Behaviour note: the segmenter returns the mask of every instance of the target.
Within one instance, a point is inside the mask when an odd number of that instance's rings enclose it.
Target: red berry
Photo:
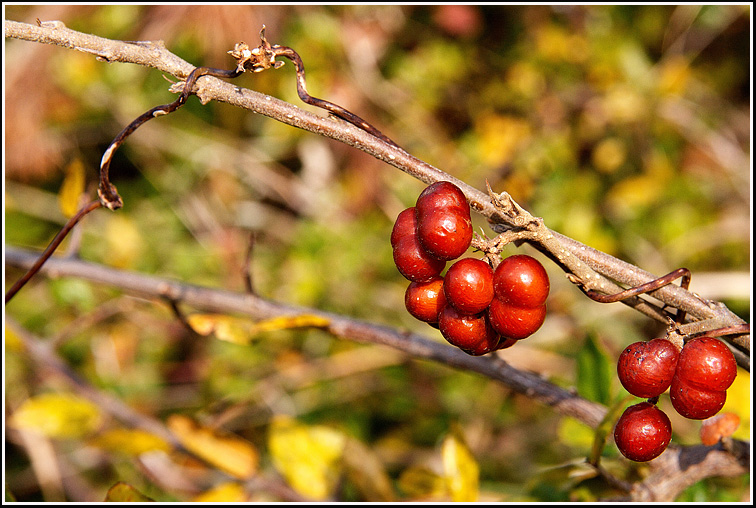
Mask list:
[[[485,354],[496,349],[499,343],[499,336],[491,327],[484,313],[473,315],[468,315],[458,312],[454,307],[447,305],[439,315],[439,329],[444,337],[449,343],[458,347],[467,353],[476,356]]]
[[[493,271],[488,263],[479,259],[471,258],[464,258],[454,263],[448,270],[444,279],[444,291],[448,302],[463,314],[476,314],[482,312],[487,308],[494,296],[493,283]]]
[[[446,304],[446,298],[443,290],[444,278],[436,276],[427,282],[411,282],[408,287],[405,293],[405,305],[409,313],[418,320],[430,323],[434,323],[438,322],[438,314],[443,309]]]
[[[691,385],[676,375],[672,379],[670,390],[670,400],[675,410],[684,417],[691,419],[705,419],[713,416],[721,410],[726,400],[726,390],[707,390],[698,388]]]
[[[416,234],[416,212],[414,207],[411,207],[404,210],[398,215],[393,228],[392,231],[390,240],[392,248],[395,247],[399,240],[403,237],[412,234]]]
[[[518,307],[505,302],[495,297],[490,303],[488,311],[488,315],[491,325],[495,331],[504,337],[518,340],[523,339],[531,335],[538,330],[545,320],[546,310],[545,304],[534,308],[528,308]]]
[[[471,244],[473,230],[468,208],[466,215],[459,212],[457,208],[447,209],[443,208],[431,209],[423,214],[418,207],[417,218],[417,233],[423,248],[432,255],[444,260],[449,260],[457,258],[464,254]]]
[[[639,462],[649,461],[659,456],[667,447],[671,439],[671,423],[666,414],[656,406],[648,402],[643,402],[627,408],[617,422],[614,433],[615,442],[622,455],[631,460]]]
[[[737,374],[737,364],[733,354],[724,343],[713,337],[700,337],[688,341],[683,347],[678,360],[675,376],[692,387],[704,390],[715,391],[723,391],[731,386]]]
[[[432,209],[447,208],[467,209],[469,216],[469,206],[465,196],[459,187],[452,183],[447,181],[439,181],[430,185],[423,190],[417,199],[416,206],[422,212]]]
[[[674,376],[679,354],[678,350],[670,341],[663,339],[654,339],[647,342],[637,342],[630,345],[620,354],[617,366],[619,380],[628,392],[638,397],[648,398],[658,396],[669,388]]]
[[[400,273],[409,280],[415,282],[421,282],[428,281],[434,277],[439,275],[445,266],[446,262],[432,256],[425,251],[420,244],[416,234],[411,234],[400,238],[393,250],[393,255],[394,261]]]
[[[533,257],[526,255],[514,255],[504,259],[498,266],[494,273],[494,286],[496,297],[515,306],[535,308],[544,304],[549,293],[550,285],[548,276],[542,264]]]

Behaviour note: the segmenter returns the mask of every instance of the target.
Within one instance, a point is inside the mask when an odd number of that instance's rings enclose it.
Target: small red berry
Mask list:
[[[490,303],[488,311],[488,315],[491,325],[495,331],[504,337],[519,340],[523,339],[531,335],[537,331],[544,322],[546,313],[546,309],[545,305],[533,308],[518,307],[505,302],[496,297]]]
[[[671,424],[669,419],[663,411],[649,402],[643,402],[627,408],[617,422],[614,433],[615,442],[619,450],[626,458],[638,462],[643,462],[651,460],[659,456],[667,447],[671,439]]]
[[[690,386],[704,390],[717,391],[723,391],[731,386],[737,374],[737,364],[733,354],[724,343],[714,337],[699,337],[686,342],[680,354],[675,375]]]
[[[414,282],[421,282],[428,281],[434,277],[439,275],[445,266],[446,262],[432,256],[425,251],[420,244],[416,234],[411,234],[400,238],[393,250],[393,258],[399,272],[407,279]]]
[[[465,253],[471,244],[473,229],[468,209],[466,216],[455,209],[438,208],[422,213],[418,208],[417,217],[417,232],[420,242],[427,252],[440,259],[447,260],[456,259]]]
[[[446,304],[446,299],[443,289],[444,279],[438,275],[427,282],[411,282],[408,287],[405,293],[405,305],[409,313],[418,320],[430,323],[438,323],[438,313],[443,309]]]
[[[416,218],[416,212],[414,207],[411,207],[404,210],[398,215],[391,233],[390,241],[392,248],[395,247],[399,240],[403,237],[412,234],[416,234],[416,227],[417,223]]]
[[[444,291],[448,302],[463,314],[476,314],[484,311],[489,305],[494,296],[493,283],[493,271],[488,263],[479,259],[471,258],[464,258],[454,263],[448,270],[444,279]]]
[[[548,296],[550,288],[549,278],[542,264],[533,257],[521,254],[507,257],[499,264],[494,273],[494,287],[497,298],[514,305],[521,307],[538,307],[544,304]]]
[[[448,305],[439,313],[439,329],[446,340],[451,344],[458,347],[467,353],[476,356],[485,354],[496,349],[499,343],[500,336],[493,330],[484,313],[473,315],[462,314],[452,306]]]
[[[467,209],[469,214],[469,206],[465,196],[459,187],[452,183],[447,181],[441,181],[431,184],[422,191],[417,200],[416,205],[422,212],[432,209],[447,208]]]
[[[726,400],[726,390],[707,390],[698,388],[690,384],[676,375],[673,378],[670,389],[670,399],[673,406],[676,411],[685,418],[694,419],[705,419],[713,416],[721,410]]]
[[[618,376],[621,383],[629,393],[638,397],[647,398],[658,396],[669,388],[674,376],[679,354],[678,350],[670,341],[658,338],[646,342],[642,341],[631,344],[620,354],[617,366]]]

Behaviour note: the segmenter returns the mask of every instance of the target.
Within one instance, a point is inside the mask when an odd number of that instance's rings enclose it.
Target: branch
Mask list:
[[[552,407],[559,413],[573,417],[592,427],[597,426],[603,419],[606,408],[550,383],[537,374],[518,370],[500,358],[471,356],[458,349],[413,333],[401,332],[391,328],[309,308],[288,305],[265,299],[251,293],[240,293],[185,284],[147,275],[114,269],[76,259],[65,259],[52,257],[39,272],[49,275],[81,278],[99,284],[118,288],[130,294],[160,300],[166,299],[207,312],[241,314],[257,320],[286,316],[308,315],[323,318],[329,323],[325,330],[337,337],[363,343],[382,344],[402,351],[413,357],[436,361],[449,366],[478,373],[501,382],[515,391]],[[27,268],[34,262],[36,253],[10,247],[6,249],[6,264]]]
[[[451,181],[462,189],[474,210],[488,218],[496,232],[516,230],[521,226],[495,207],[489,195],[416,158],[399,147],[340,119],[319,116],[272,97],[239,87],[210,76],[202,76],[196,86],[196,94],[203,103],[213,100],[227,103],[271,118],[283,123],[346,143],[387,163],[428,184],[441,180]],[[106,62],[126,62],[153,67],[181,78],[188,76],[195,67],[166,50],[161,42],[144,42],[134,43],[114,41],[69,30],[60,22],[46,22],[36,26],[5,20],[5,37],[58,45],[89,53]],[[526,240],[553,260],[566,272],[573,275],[588,289],[610,294],[622,291],[620,284],[636,286],[655,280],[655,276],[636,267],[542,226],[538,235]],[[741,319],[720,303],[706,301],[675,285],[667,285],[649,294],[667,306],[679,309],[705,323],[708,330],[745,324]],[[621,302],[655,319],[665,321],[662,309],[637,296]],[[732,340],[742,348],[750,351],[750,335],[745,335]],[[688,325],[698,330],[693,322],[679,327],[684,334]],[[181,85],[172,88],[176,92],[181,91]]]
[[[734,450],[730,451],[725,450],[721,443],[713,446],[696,445],[692,446],[671,446],[661,455],[650,463],[651,472],[643,481],[634,484],[627,500],[635,502],[649,502],[672,501],[687,488],[703,479],[716,476],[737,476],[750,472],[750,444],[740,441],[732,441]]]

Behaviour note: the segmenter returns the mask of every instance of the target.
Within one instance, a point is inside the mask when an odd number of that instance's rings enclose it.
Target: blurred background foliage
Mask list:
[[[288,6],[52,5],[5,7],[5,20],[60,20],[73,29],[118,40],[163,40],[169,50],[194,64],[228,68],[234,64],[226,53],[239,40],[254,44],[263,23],[270,42],[293,47],[306,63],[309,92],[357,112],[418,157],[481,189],[505,190],[551,228],[660,275],[684,265],[693,271],[691,290],[721,302],[750,322],[751,92],[751,6],[472,6]],[[36,278],[6,308],[7,315],[46,340],[89,382],[221,456],[238,457],[250,470],[188,459],[148,436],[136,435],[90,407],[37,397],[70,389],[59,377],[37,370],[9,335],[5,355],[6,415],[15,415],[6,440],[6,495],[22,501],[129,499],[145,495],[158,500],[280,500],[276,478],[312,499],[379,500],[581,501],[618,494],[580,468],[594,438],[590,429],[480,376],[409,358],[393,350],[335,339],[320,331],[284,330],[257,333],[245,344],[188,336],[164,303],[139,300],[83,281]],[[350,147],[229,106],[190,99],[180,112],[144,125],[117,153],[110,173],[126,204],[117,214],[98,210],[78,227],[80,256],[88,261],[242,292],[245,253],[253,234],[252,277],[260,295],[410,330],[443,342],[438,332],[413,320],[402,307],[406,282],[394,268],[388,238],[396,215],[415,200],[424,184]],[[42,250],[66,219],[58,200],[77,173],[94,186],[101,154],[120,129],[145,110],[174,100],[160,71],[132,65],[102,63],[85,54],[47,45],[5,40],[5,243]],[[587,300],[545,259],[552,283],[547,322],[531,339],[501,353],[506,360],[609,406],[627,395],[613,375],[617,356],[628,343],[657,336],[663,328],[619,304],[603,305]],[[297,99],[292,65],[241,77],[234,82],[317,112]],[[700,481],[678,499],[689,501],[746,501],[748,477]],[[738,437],[750,439],[750,381],[741,369],[727,405],[742,416]],[[700,424],[677,417],[665,395],[660,403],[672,420],[675,443],[696,444]],[[621,477],[639,478],[645,468],[623,461],[612,444],[604,450],[604,465]],[[34,429],[28,414],[52,416],[53,422]],[[7,269],[6,286],[21,274]]]

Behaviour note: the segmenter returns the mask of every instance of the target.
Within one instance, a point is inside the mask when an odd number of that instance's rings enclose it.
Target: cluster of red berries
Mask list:
[[[472,240],[472,226],[469,206],[462,191],[451,182],[441,181],[430,185],[420,194],[414,207],[407,208],[398,215],[391,236],[394,261],[400,273],[411,282],[405,292],[405,306],[412,316],[439,329],[446,340],[471,355],[481,355],[510,346],[534,333],[544,322],[546,311],[545,302],[549,292],[549,279],[543,266],[535,259],[526,255],[517,255],[505,258],[494,271],[488,263],[480,259],[464,258],[453,263],[444,276],[440,276],[447,262],[458,258],[468,250]]]
[[[620,381],[627,391],[636,396],[652,399],[627,408],[615,426],[615,442],[623,456],[635,461],[648,461],[660,455],[666,448],[671,438],[671,425],[668,416],[652,402],[669,388],[672,406],[681,415],[690,419],[705,419],[713,416],[721,410],[725,402],[727,389],[733,384],[737,371],[737,365],[734,356],[724,343],[712,337],[699,337],[686,342],[681,351],[669,341],[664,339],[654,339],[647,342],[637,342],[630,345],[620,354],[617,368]]]

